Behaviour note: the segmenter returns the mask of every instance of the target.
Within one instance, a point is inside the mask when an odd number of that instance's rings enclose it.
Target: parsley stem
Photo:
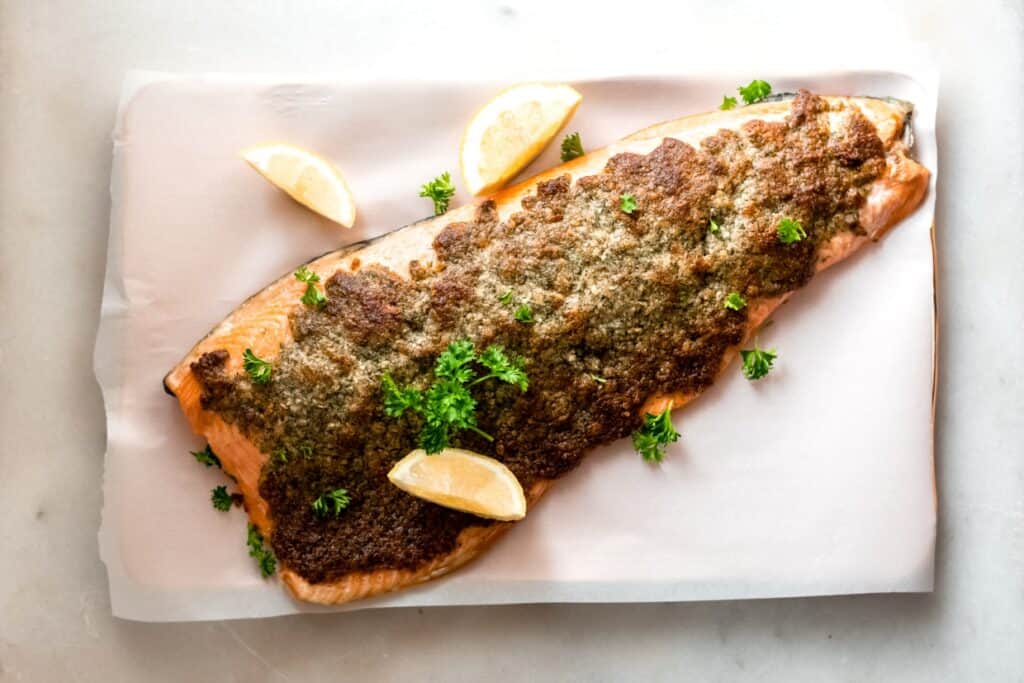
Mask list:
[[[470,429],[478,434],[484,438],[489,442],[493,442],[495,438],[485,432],[474,426],[469,426],[469,430]]]
[[[485,376],[478,378],[469,384],[469,386],[474,386],[479,383],[489,379],[497,377],[496,373],[492,373]]]

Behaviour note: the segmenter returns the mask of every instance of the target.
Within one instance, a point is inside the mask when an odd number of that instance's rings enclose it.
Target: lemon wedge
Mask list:
[[[478,195],[500,188],[539,154],[574,113],[582,98],[581,94],[569,85],[559,84],[523,84],[505,90],[492,99],[472,118],[465,131],[460,150],[460,162],[463,179],[469,192]]]
[[[243,151],[241,157],[266,179],[301,204],[321,215],[350,229],[355,221],[355,203],[350,190],[339,170],[327,160],[307,150],[285,143],[271,143],[254,146]]]
[[[429,455],[422,449],[414,450],[395,464],[387,476],[394,485],[412,495],[443,506],[496,520],[509,521],[522,519],[526,513],[526,502],[522,487],[513,473],[502,463],[492,458],[463,449],[447,448],[437,454]]]

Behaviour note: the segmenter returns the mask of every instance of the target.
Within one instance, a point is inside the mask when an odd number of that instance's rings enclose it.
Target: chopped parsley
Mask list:
[[[337,518],[343,510],[347,508],[351,501],[346,489],[338,488],[323,494],[318,497],[311,503],[311,507],[316,515],[321,518],[325,518],[332,513]]]
[[[255,384],[266,384],[270,381],[272,373],[272,364],[256,356],[250,348],[246,348],[243,354],[243,367]]]
[[[326,303],[326,296],[314,284],[320,281],[320,276],[316,273],[308,269],[306,265],[302,265],[294,273],[295,278],[301,282],[306,283],[307,287],[301,300],[303,304],[312,307],[318,308],[322,306]]]
[[[712,217],[709,221],[709,232],[714,235],[719,236],[721,235],[721,226]]]
[[[765,81],[761,80],[753,80],[746,86],[742,86],[738,87],[738,92],[746,104],[752,104],[761,101],[770,95],[772,90],[771,85]]]
[[[271,576],[276,570],[276,560],[272,551],[268,548],[264,546],[264,540],[257,527],[253,523],[248,524],[247,544],[249,548],[249,555],[255,559],[260,570],[261,574],[264,578]]]
[[[214,508],[220,511],[226,511],[231,508],[233,501],[233,497],[227,491],[226,486],[221,485],[214,488],[211,492],[211,501]]]
[[[602,377],[595,374],[589,374],[589,377],[595,382],[599,384],[605,384],[609,381],[607,379]]]
[[[621,211],[627,214],[631,214],[636,210],[637,206],[636,200],[633,195],[627,193],[620,196],[620,207]]]
[[[519,322],[525,324],[534,324],[533,312],[530,306],[526,304],[522,304],[517,307],[513,315],[514,319]]]
[[[272,454],[277,460],[283,463],[288,463],[288,454],[286,448],[279,448],[274,450]]]
[[[310,459],[313,455],[313,446],[307,443],[300,445],[299,450],[300,455],[305,459]]]
[[[434,205],[434,216],[444,214],[448,209],[450,200],[455,195],[455,188],[451,181],[450,172],[444,172],[439,176],[426,184],[422,185],[419,196],[431,199]]]
[[[632,440],[635,450],[640,454],[644,461],[658,463],[662,462],[667,445],[678,440],[680,435],[674,428],[671,419],[672,404],[670,403],[660,415],[646,414],[641,428],[632,434]]]
[[[788,218],[783,218],[780,222],[777,228],[778,239],[785,244],[789,244],[800,241],[808,236],[807,235],[802,225],[799,221]]]
[[[513,318],[517,321],[524,324],[532,324],[536,321],[534,321],[532,308],[525,302],[517,306],[513,313]],[[510,289],[499,297],[498,301],[505,306],[512,306],[515,302],[514,290]]]
[[[196,461],[208,467],[215,466],[220,468],[221,464],[218,457],[213,452],[209,444],[201,451],[189,451]]]
[[[561,144],[561,161],[566,162],[574,159],[585,155],[579,132],[574,132],[565,136]]]
[[[724,304],[725,308],[735,311],[739,311],[746,307],[747,303],[744,297],[737,292],[734,291],[729,293],[726,298]]]
[[[737,104],[737,101],[735,97],[727,96],[723,96],[723,100],[719,107],[720,110],[730,110],[735,108]]]
[[[769,373],[777,356],[776,349],[766,350],[758,348],[755,341],[754,349],[740,350],[742,361],[742,371],[745,377],[750,380],[757,380],[762,378]]]
[[[423,416],[424,423],[420,433],[420,446],[429,454],[437,453],[447,447],[453,431],[471,430],[491,442],[494,438],[477,427],[476,412],[477,404],[469,389],[476,384],[493,378],[518,387],[524,393],[528,387],[528,378],[524,369],[525,362],[521,357],[511,356],[500,346],[491,345],[478,355],[471,340],[462,340],[450,343],[445,351],[436,359],[434,370],[435,381],[425,392],[412,387],[399,387],[388,374],[383,377],[381,386],[385,413],[391,417],[401,417],[408,409]],[[477,375],[474,363],[485,367],[489,372],[474,380]]]

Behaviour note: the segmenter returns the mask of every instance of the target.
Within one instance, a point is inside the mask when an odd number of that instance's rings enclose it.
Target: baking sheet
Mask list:
[[[778,312],[759,341],[781,353],[776,369],[764,382],[748,383],[733,366],[711,390],[673,419],[682,437],[659,468],[643,464],[625,440],[596,451],[483,557],[451,576],[398,594],[355,603],[341,609],[394,606],[591,601],[665,601],[931,590],[936,519],[932,460],[933,300],[932,223],[936,158],[934,129],[937,78],[926,62],[904,61],[890,70],[809,74],[783,69],[758,72],[781,92],[806,87],[819,92],[894,96],[914,102],[915,156],[934,172],[929,196],[919,210],[882,241],[820,276]],[[211,487],[228,482],[219,470],[200,467],[187,452],[203,447],[161,385],[162,377],[200,337],[250,294],[312,257],[429,215],[430,201],[416,197],[420,184],[447,169],[457,177],[457,150],[462,127],[471,112],[507,82],[345,81],[303,77],[179,76],[138,72],[127,77],[114,136],[111,237],[95,365],[107,408],[108,438],[100,547],[108,571],[114,615],[154,621],[256,617],[326,609],[295,603],[274,580],[262,580],[247,554],[243,511],[215,512],[208,501]],[[651,123],[709,109],[751,75],[731,73],[698,77],[663,75],[571,78],[585,97],[568,130],[580,130],[586,147],[599,147]],[[267,140],[284,140],[314,149],[340,164],[356,196],[360,214],[356,228],[347,232],[292,203],[246,167],[237,150]],[[533,173],[557,163],[557,143],[530,167]]]

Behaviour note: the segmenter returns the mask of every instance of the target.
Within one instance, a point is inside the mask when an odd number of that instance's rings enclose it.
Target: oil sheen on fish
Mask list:
[[[371,244],[327,254],[307,265],[322,278],[327,301],[321,308],[300,303],[305,286],[289,274],[253,296],[195,346],[164,380],[195,431],[207,439],[228,473],[237,479],[249,514],[276,553],[283,581],[297,598],[320,603],[340,603],[412,585],[451,571],[477,555],[513,524],[486,520],[416,499],[387,482],[390,466],[417,446],[418,418],[385,416],[381,399],[382,376],[423,388],[438,355],[453,341],[469,339],[480,348],[496,343],[525,359],[529,390],[490,381],[473,388],[479,426],[494,442],[467,430],[454,435],[452,445],[494,456],[516,473],[531,506],[557,478],[572,470],[591,449],[634,432],[646,413],[681,406],[707,388],[776,306],[825,268],[879,237],[919,205],[928,185],[928,171],[910,159],[905,134],[911,107],[902,103],[866,98],[822,97],[804,91],[789,99],[683,118],[651,127],[471,205],[389,234]],[[345,488],[352,501],[342,515],[319,517],[310,501],[335,488]],[[270,382],[256,385],[242,368],[246,348],[274,365]],[[779,239],[778,227],[783,218],[800,222],[807,237],[789,244]],[[732,291],[748,303],[738,312],[722,305]],[[635,211],[623,211],[624,194],[635,200]],[[532,323],[514,312],[528,306]]]

